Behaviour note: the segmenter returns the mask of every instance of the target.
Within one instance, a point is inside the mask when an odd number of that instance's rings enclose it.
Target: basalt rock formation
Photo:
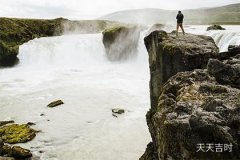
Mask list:
[[[188,35],[176,38],[173,34],[168,34],[163,31],[156,31],[145,38],[145,43],[148,50],[151,75],[150,85],[151,99],[151,108],[146,116],[148,125],[152,140],[148,145],[146,151],[139,160],[163,160],[167,159],[180,160],[227,159],[240,159],[240,109],[239,70],[240,53],[225,52],[223,57],[210,37],[193,35]],[[229,74],[225,70],[230,70]]]
[[[103,32],[103,43],[106,51],[107,57],[108,59],[112,61],[125,60],[132,56],[136,55],[137,51],[138,43],[140,35],[141,28],[138,27],[133,25],[118,25],[107,28]]]
[[[203,36],[198,36],[190,34],[183,36],[176,37],[176,34],[172,33],[167,34],[165,31],[155,31],[145,38],[145,44],[149,54],[149,61],[151,78],[150,81],[151,106],[156,106],[160,93],[160,91],[164,83],[172,76],[179,72],[186,71],[190,71],[194,69],[200,69],[206,67],[209,59],[218,55],[219,50],[217,46],[215,45],[214,41],[211,37]]]

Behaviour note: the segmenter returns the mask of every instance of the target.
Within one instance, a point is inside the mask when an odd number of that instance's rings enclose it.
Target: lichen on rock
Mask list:
[[[23,124],[21,125],[17,124],[14,124],[10,125],[4,126],[0,128],[0,136],[5,143],[13,144],[18,143],[24,143],[29,141],[33,139],[36,135],[36,131],[28,126],[29,125]]]

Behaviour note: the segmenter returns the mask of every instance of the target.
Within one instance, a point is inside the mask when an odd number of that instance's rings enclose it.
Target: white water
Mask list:
[[[220,49],[220,52],[223,52],[228,50],[228,46],[231,45],[240,45],[240,27],[238,26],[232,26],[226,25],[228,26],[222,26],[227,29],[225,30],[218,30],[206,31],[206,30],[208,26],[203,25],[201,26],[188,26],[186,29],[187,32],[197,34],[201,34],[209,36],[211,36],[214,40],[217,45]]]
[[[144,152],[147,144],[150,140],[150,136],[146,124],[145,115],[150,106],[149,97],[149,76],[148,55],[143,43],[143,34],[140,40],[138,56],[125,62],[109,62],[105,56],[101,33],[93,35],[76,35],[35,39],[21,46],[19,56],[20,60],[20,64],[14,68],[0,69],[0,114],[1,120],[14,120],[18,123],[26,123],[30,121],[37,124],[33,128],[43,131],[37,134],[37,137],[32,141],[21,146],[29,148],[38,156],[43,160],[137,160]],[[220,42],[229,43],[228,39],[233,39],[232,37],[225,39],[230,31],[239,34],[240,27],[229,27],[233,30],[222,31],[210,32],[205,32],[206,26],[191,26],[187,28],[188,32],[211,35],[216,39],[217,36],[222,37],[218,44],[222,50],[226,50]],[[55,108],[47,108],[46,105],[50,102],[61,98],[66,104]],[[124,108],[127,112],[117,118],[112,116],[111,109],[116,107]],[[46,115],[40,116],[41,112]],[[38,152],[43,150],[43,154]],[[219,36],[223,34],[226,36]]]
[[[1,90],[0,95],[1,120],[14,120],[18,123],[26,123],[30,121],[37,124],[33,127],[42,131],[33,141],[23,145],[24,147],[31,148],[34,154],[45,160],[53,160],[57,159],[62,160],[109,160],[138,159],[143,153],[150,138],[146,124],[145,115],[150,105],[148,84],[149,80],[148,55],[141,40],[140,51],[138,57],[125,62],[110,63],[106,58],[101,34],[95,35],[76,35],[36,39],[25,44],[20,47],[20,63],[17,67],[9,69],[4,69],[0,71],[0,86]],[[127,113],[116,118],[112,116],[111,109],[116,107],[124,108]],[[50,109],[45,106],[50,102],[61,98],[65,103],[64,105]],[[42,112],[46,116],[39,116]],[[40,155],[39,151],[45,152]]]

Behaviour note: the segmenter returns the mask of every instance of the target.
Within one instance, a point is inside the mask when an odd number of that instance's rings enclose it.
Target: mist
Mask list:
[[[0,15],[3,17],[8,17],[31,18],[53,18],[62,17],[70,19],[94,19],[105,15],[111,13],[123,10],[135,9],[148,8],[155,8],[169,10],[177,10],[201,8],[206,8],[226,5],[235,3],[239,3],[239,0],[198,0],[194,1],[188,0],[180,0],[182,1],[176,0],[163,1],[155,0],[138,0],[137,2],[132,0],[131,1],[127,0],[117,1],[119,0],[103,0],[105,1],[91,0],[86,1],[70,0],[66,1],[62,0],[54,0],[50,1],[46,0],[1,0],[0,11]]]

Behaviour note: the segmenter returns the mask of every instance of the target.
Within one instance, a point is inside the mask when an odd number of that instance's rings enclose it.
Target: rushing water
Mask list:
[[[220,49],[221,52],[227,51],[229,45],[240,45],[240,26],[236,25],[237,26],[222,26],[227,29],[225,30],[218,30],[206,31],[206,29],[208,26],[203,25],[201,26],[188,26],[186,30],[191,33],[197,34],[201,34],[211,36],[214,40],[217,45]]]
[[[143,153],[147,144],[150,140],[150,136],[146,124],[145,115],[150,106],[149,91],[149,78],[148,55],[143,43],[143,39],[144,35],[140,36],[138,56],[122,62],[110,62],[106,57],[102,42],[102,38],[101,34],[86,34],[84,35],[72,35],[48,38],[42,38],[33,40],[21,46],[19,56],[20,64],[14,68],[0,69],[0,114],[1,120],[15,120],[16,123],[22,123],[33,122],[37,124],[33,128],[41,131],[32,142],[21,145],[30,149],[42,160],[137,160]],[[208,35],[212,36],[220,47],[222,51],[226,49],[225,45],[232,43],[239,44],[239,27],[229,27],[227,31],[215,31],[205,32],[206,26],[190,26],[185,29],[189,32]],[[127,112],[117,118],[112,116],[111,109],[116,107],[124,108]],[[46,105],[50,102],[61,98],[65,104],[54,108],[47,108]]]

